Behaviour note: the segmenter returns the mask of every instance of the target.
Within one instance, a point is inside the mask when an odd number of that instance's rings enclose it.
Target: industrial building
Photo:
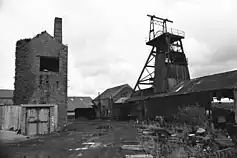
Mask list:
[[[68,120],[72,120],[72,121],[79,118],[91,119],[95,118],[95,111],[93,106],[92,99],[91,97],[76,97],[70,96],[69,98],[68,96],[67,109],[67,114]]]
[[[115,104],[115,114],[117,119],[125,119],[129,116],[133,116],[141,120],[146,119],[153,118],[157,116],[173,117],[178,112],[178,108],[181,107],[191,105],[197,105],[204,106],[208,110],[212,110],[212,102],[215,97],[218,101],[222,98],[229,98],[234,100],[233,106],[233,110],[235,113],[235,122],[237,122],[237,110],[236,106],[237,96],[236,88],[237,70],[223,73],[215,74],[193,79],[190,79],[190,76],[188,66],[188,61],[185,54],[182,40],[185,36],[185,32],[175,29],[168,29],[167,24],[168,22],[173,23],[173,21],[157,17],[153,15],[148,15],[150,18],[150,22],[149,39],[146,44],[152,47],[151,51],[139,77],[133,90],[131,98],[127,99],[125,103]]]
[[[29,107],[26,111],[28,117],[32,113],[37,113],[40,117],[40,112],[44,111],[44,113],[50,113],[50,107],[41,106],[39,105],[50,104],[56,104],[58,107],[58,126],[61,127],[67,122],[67,96],[68,56],[68,45],[63,44],[62,37],[62,18],[56,17],[54,21],[54,36],[51,36],[48,32],[44,31],[32,38],[27,39],[23,39],[16,42],[15,63],[15,78],[14,87],[13,104],[15,105],[28,104],[35,105],[35,107]]]
[[[121,85],[110,88],[107,89],[96,97],[93,101],[94,105],[95,105],[96,117],[99,118],[109,118],[113,117],[114,114],[113,113],[114,104],[119,102],[124,99],[128,99],[131,95],[133,91],[133,90],[128,84],[125,84]]]

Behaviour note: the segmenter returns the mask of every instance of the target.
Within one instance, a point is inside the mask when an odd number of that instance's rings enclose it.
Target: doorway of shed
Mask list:
[[[30,136],[35,135],[39,135],[48,134],[50,130],[50,112],[49,108],[38,108],[32,107],[34,108],[27,108],[26,121],[26,134]]]

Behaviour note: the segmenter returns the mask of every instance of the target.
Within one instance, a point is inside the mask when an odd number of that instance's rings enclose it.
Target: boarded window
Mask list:
[[[48,72],[46,71],[55,72],[59,72],[59,58],[57,57],[49,57],[41,56],[40,59],[40,71],[43,71]]]

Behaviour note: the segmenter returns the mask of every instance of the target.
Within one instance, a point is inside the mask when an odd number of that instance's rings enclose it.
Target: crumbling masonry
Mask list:
[[[67,121],[67,83],[68,47],[62,43],[62,18],[55,18],[54,29],[54,37],[53,37],[45,31],[35,37],[31,39],[26,39],[17,41],[16,45],[16,49],[15,70],[15,79],[14,88],[15,86],[13,101],[15,105],[26,104],[58,104],[58,127],[63,126]]]

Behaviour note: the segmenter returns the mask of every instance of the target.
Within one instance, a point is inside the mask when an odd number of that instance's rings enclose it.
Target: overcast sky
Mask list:
[[[170,19],[175,22],[169,26],[185,31],[184,47],[189,63],[189,68],[192,78],[201,76],[235,69],[237,61],[237,0],[82,0],[0,0],[0,52],[1,56],[0,61],[0,88],[9,89],[14,89],[14,79],[15,45],[17,40],[24,38],[30,38],[45,30],[53,36],[53,27],[54,17],[63,17],[63,43],[68,44],[69,48],[69,95],[78,96],[90,96],[94,97],[99,92],[101,92],[110,87],[126,83],[130,84],[133,87],[149,54],[151,47],[145,45],[145,40],[148,36],[149,26],[149,19],[146,15],[151,14]]]

